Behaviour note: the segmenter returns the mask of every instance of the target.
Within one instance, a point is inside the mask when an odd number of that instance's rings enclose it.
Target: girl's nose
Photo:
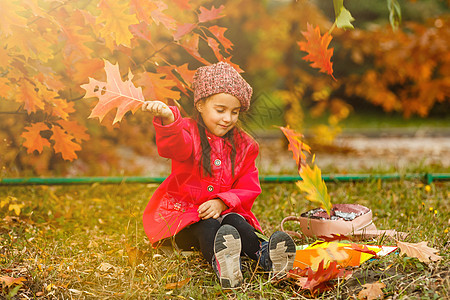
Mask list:
[[[224,114],[223,121],[226,122],[230,122],[231,120],[231,114],[226,114],[228,113]]]

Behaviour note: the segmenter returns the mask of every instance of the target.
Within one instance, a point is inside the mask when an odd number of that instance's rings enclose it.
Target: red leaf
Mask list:
[[[180,40],[183,36],[192,31],[197,25],[195,24],[189,23],[185,23],[187,24],[180,25],[177,27],[177,31],[173,34],[174,40],[176,41]]]
[[[43,150],[44,146],[50,147],[51,146],[49,141],[41,136],[39,132],[49,130],[51,129],[43,122],[33,123],[31,126],[24,128],[28,131],[22,133],[21,137],[25,138],[25,143],[24,141],[23,146],[27,148],[27,153],[31,154],[36,149],[40,154]]]
[[[320,30],[318,26],[314,29],[312,25],[308,23],[306,32],[302,32],[303,36],[307,39],[307,42],[298,42],[299,47],[303,51],[308,52],[307,56],[303,57],[304,60],[312,62],[311,66],[314,68],[319,68],[321,72],[326,73],[332,76],[334,80],[336,80],[333,75],[333,72],[331,58],[333,54],[333,48],[327,49],[331,40],[332,40],[332,36],[326,33],[322,36],[320,34]]]
[[[181,45],[189,54],[199,61],[206,65],[210,65],[210,63],[203,58],[201,56],[198,51],[199,35],[197,34],[193,34],[191,38],[187,41],[184,41]]]
[[[228,39],[224,36],[224,34],[227,29],[227,28],[216,26],[218,25],[215,25],[208,28],[211,33],[217,38],[224,48],[227,53],[232,49],[233,45],[233,43]]]
[[[351,243],[351,247],[353,250],[368,254],[375,255],[373,256],[377,257],[377,253],[374,251],[369,249],[366,245],[362,245],[356,244]]]
[[[219,45],[217,41],[213,38],[209,37],[207,38],[207,42],[209,46],[213,51],[215,55],[219,62],[223,60],[223,57],[221,53],[220,52]]]
[[[72,161],[77,158],[75,151],[81,150],[81,146],[78,144],[72,141],[74,138],[73,136],[65,132],[61,127],[57,126],[53,126],[52,130],[53,132],[51,139],[55,141],[54,147],[55,153],[61,153],[63,158],[63,159]]]
[[[189,4],[190,0],[172,0],[178,7],[184,10],[189,10],[191,9],[191,5]]]
[[[331,262],[327,269],[323,269],[323,260],[319,265],[318,269],[315,273],[310,267],[308,270],[308,278],[306,282],[303,286],[304,289],[309,289],[313,295],[317,291],[326,289],[329,281],[337,278],[346,276],[346,274],[345,269],[338,269],[336,261]]]
[[[349,237],[345,236],[346,235],[336,234],[332,234],[329,236],[319,236],[317,237],[324,241],[322,242],[329,242],[345,240],[349,240]]]
[[[159,23],[162,23],[167,29],[172,30],[176,30],[176,22],[174,18],[169,15],[164,14],[162,11],[166,10],[169,7],[164,2],[160,1],[156,3],[159,9],[154,10],[151,12],[151,16],[157,25],[159,25]]]
[[[135,24],[130,26],[130,32],[133,33],[134,36],[150,42],[151,42],[151,36],[150,27],[146,22],[142,22],[139,24]]]
[[[195,74],[195,70],[190,70],[188,69],[188,65],[186,62],[186,64],[179,66],[169,65],[171,66],[161,66],[157,67],[157,69],[158,73],[162,73],[166,75],[166,79],[168,79],[173,80],[176,84],[178,89],[188,96],[189,96],[187,90],[187,84],[188,86],[192,83],[194,74]],[[172,72],[175,71],[180,75],[183,80],[182,82],[180,79]]]
[[[221,5],[220,7],[216,9],[213,5],[210,10],[208,10],[202,6],[200,8],[200,14],[198,15],[198,19],[200,23],[209,21],[217,19],[224,17],[224,15],[220,15],[222,12],[224,8],[224,5]]]
[[[110,111],[117,108],[117,112],[113,122],[113,124],[122,120],[125,113],[131,110],[134,113],[142,104],[145,100],[141,88],[136,88],[131,80],[133,76],[130,71],[128,75],[128,80],[122,81],[118,65],[113,65],[107,61],[105,61],[105,69],[107,78],[107,82],[101,82],[89,77],[89,83],[80,86],[87,91],[86,92],[85,98],[93,97],[97,97],[99,101],[90,114],[89,118],[93,118],[98,117],[101,122],[105,115]]]
[[[300,172],[301,168],[306,165],[306,155],[302,152],[304,151],[308,151],[306,152],[310,153],[310,147],[306,144],[302,142],[301,138],[303,138],[303,135],[294,131],[287,126],[288,127],[280,127],[280,128],[286,137],[288,139],[289,143],[288,149],[292,151],[293,153],[293,157],[296,162],[298,167],[298,171]]]

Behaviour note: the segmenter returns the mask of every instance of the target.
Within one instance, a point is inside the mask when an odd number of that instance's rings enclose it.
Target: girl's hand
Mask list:
[[[217,198],[216,199],[212,199],[201,204],[198,209],[199,217],[204,220],[207,219],[212,218],[216,219],[220,217],[221,213],[224,211],[228,208],[226,204],[221,200],[221,199]]]
[[[144,111],[148,111],[155,116],[160,117],[162,118],[163,124],[163,125],[167,125],[173,123],[174,121],[174,116],[172,112],[168,106],[164,103],[160,101],[145,101],[142,106],[142,110]]]

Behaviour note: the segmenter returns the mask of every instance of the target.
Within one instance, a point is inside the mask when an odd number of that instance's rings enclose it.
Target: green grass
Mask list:
[[[0,298],[27,299],[208,299],[282,299],[293,298],[302,299],[310,297],[309,292],[300,290],[291,282],[272,283],[253,261],[243,259],[245,284],[243,288],[230,292],[222,292],[212,270],[198,252],[188,253],[167,253],[151,248],[144,233],[141,222],[142,212],[156,185],[129,184],[115,185],[94,185],[75,186],[0,187],[0,275],[26,279],[23,285],[1,286]],[[374,213],[374,221],[379,229],[395,229],[411,233],[406,242],[429,241],[428,246],[439,249],[442,261],[425,264],[415,259],[395,254],[365,263],[355,270],[351,278],[338,284],[334,289],[320,295],[322,299],[349,298],[357,295],[363,284],[380,281],[386,284],[385,297],[435,299],[449,297],[449,218],[449,182],[435,182],[428,188],[419,181],[373,181],[358,183],[327,183],[333,203],[358,203],[370,207]],[[253,209],[267,234],[279,229],[280,220],[289,215],[297,215],[314,207],[304,197],[293,184],[266,184]],[[167,289],[167,284],[179,282],[190,280],[187,284],[175,289]],[[9,208],[11,204],[22,205],[19,215]],[[396,241],[386,239],[380,243],[392,246]],[[299,230],[293,223],[288,229]],[[299,243],[312,242],[310,239]]]

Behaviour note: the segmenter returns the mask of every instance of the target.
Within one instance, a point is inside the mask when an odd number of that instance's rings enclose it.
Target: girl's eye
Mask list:
[[[219,113],[223,113],[225,111],[223,110],[215,110]]]
[[[233,111],[232,114],[234,115],[236,115],[240,112],[236,111]]]

